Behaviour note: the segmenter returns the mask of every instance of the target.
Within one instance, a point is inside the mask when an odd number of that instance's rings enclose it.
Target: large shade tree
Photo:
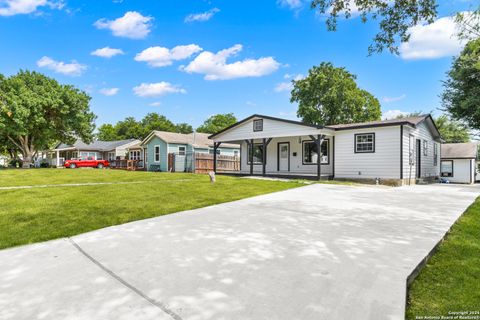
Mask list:
[[[95,116],[90,110],[89,105],[90,97],[84,92],[70,85],[62,85],[55,80],[36,72],[20,71],[16,75],[0,78],[0,135],[9,141],[22,153],[24,167],[30,167],[33,157],[37,152],[48,148],[57,142],[73,142],[77,137],[89,143],[93,137],[94,122]]]
[[[379,101],[370,93],[358,87],[355,81],[357,77],[343,68],[334,67],[331,63],[322,63],[318,66],[315,66],[309,70],[308,76],[302,79],[293,81],[293,88],[291,94],[291,103],[296,102],[299,104],[297,114],[303,121],[311,124],[330,125],[342,123],[349,123],[380,120],[381,116],[381,109]]]
[[[236,123],[237,120],[233,113],[229,113],[225,114],[218,114],[211,116],[205,120],[203,124],[197,128],[197,132],[206,133],[210,133],[212,134],[220,131]]]
[[[442,96],[442,102],[444,109],[450,113],[454,119],[464,121],[470,127],[477,130],[480,130],[480,39],[469,41],[459,56],[455,58],[448,74],[448,77],[444,84],[444,92]]]
[[[353,16],[360,15],[361,20],[365,23],[369,20],[377,20],[379,25],[379,32],[374,36],[372,44],[369,47],[369,53],[378,53],[384,50],[388,50],[393,53],[398,53],[398,44],[404,42],[408,42],[410,38],[411,27],[420,24],[433,22],[437,16],[437,9],[439,1],[435,0],[323,0],[311,0],[311,8],[317,11],[319,15],[327,17],[326,22],[328,31],[336,31],[339,18],[349,18]],[[466,39],[474,39],[480,37],[480,7],[467,13],[463,12],[458,12],[455,19],[459,27],[458,34],[459,38]]]

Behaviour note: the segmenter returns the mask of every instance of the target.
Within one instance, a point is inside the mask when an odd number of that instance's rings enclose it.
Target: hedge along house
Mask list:
[[[400,185],[408,183],[414,183],[420,180],[432,180],[438,178],[440,173],[440,134],[431,116],[427,115],[407,118],[351,124],[320,126],[255,114],[209,137],[215,142],[214,148],[218,148],[225,143],[241,144],[241,174],[250,175],[301,177],[320,179],[346,179],[350,180],[365,179],[374,181],[379,178],[385,183]]]
[[[162,131],[153,131],[141,142],[140,146],[144,149],[147,171],[168,171],[168,154],[175,154],[175,166],[177,172],[185,171],[190,172],[194,171],[194,166],[193,155],[196,153],[208,153],[213,154],[214,150],[214,142],[208,138],[209,134],[199,133],[184,134]],[[240,156],[240,149],[238,144],[226,144],[221,148],[216,149],[217,154],[232,156]]]
[[[477,144],[475,143],[454,143],[450,144],[442,144],[441,163],[441,176],[450,182],[471,184],[475,182],[476,178]]]

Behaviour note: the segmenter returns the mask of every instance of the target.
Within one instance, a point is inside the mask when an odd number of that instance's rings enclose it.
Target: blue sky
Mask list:
[[[324,61],[330,61],[336,66],[343,66],[356,75],[359,86],[374,94],[380,100],[384,114],[422,110],[426,112],[438,109],[443,80],[451,62],[451,57],[459,52],[461,44],[452,37],[453,23],[449,17],[457,11],[470,9],[474,1],[440,1],[439,18],[433,25],[416,27],[413,31],[412,43],[402,47],[400,56],[385,53],[368,57],[367,48],[377,31],[376,23],[361,24],[359,17],[340,21],[337,32],[326,32],[325,19],[308,8],[308,1],[297,0],[263,1],[204,1],[198,0],[164,1],[105,0],[91,1],[66,0],[62,2],[51,0],[0,0],[0,73],[9,76],[21,69],[35,70],[87,91],[92,96],[91,109],[98,115],[97,125],[115,122],[131,115],[139,119],[149,112],[159,112],[175,122],[189,122],[195,127],[211,114],[233,112],[239,119],[255,113],[295,119],[296,106],[289,102],[289,80],[308,74],[309,68]]]

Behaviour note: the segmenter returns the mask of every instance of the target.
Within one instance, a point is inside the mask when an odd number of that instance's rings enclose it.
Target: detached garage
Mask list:
[[[442,144],[441,149],[441,177],[453,183],[466,183],[471,184],[475,182],[476,170],[477,148],[477,143],[453,143],[451,144]]]

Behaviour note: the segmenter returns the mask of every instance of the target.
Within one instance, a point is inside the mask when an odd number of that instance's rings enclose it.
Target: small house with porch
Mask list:
[[[366,180],[398,185],[414,183],[424,180],[436,180],[440,174],[440,134],[431,116],[427,115],[398,119],[326,126],[314,125],[296,121],[255,114],[209,137],[213,141],[215,150],[221,147],[224,143],[239,144],[241,149],[241,163],[240,174],[284,177],[299,177],[319,179],[333,179]],[[214,158],[214,170],[216,161]]]
[[[209,134],[201,133],[182,134],[173,132],[159,131],[153,131],[138,145],[143,148],[146,162],[146,167],[148,171],[172,171],[172,167],[177,172],[195,172],[195,154],[213,154],[214,150],[213,145],[213,141],[208,138]],[[240,150],[239,145],[226,143],[220,148],[216,148],[216,155],[239,157]]]
[[[123,160],[127,155],[127,151],[129,147],[139,143],[141,140],[132,139],[112,141],[106,141],[96,140],[88,144],[79,139],[78,139],[72,144],[59,143],[51,152],[50,164],[54,166],[61,167],[66,160],[75,159],[107,160],[111,162],[115,160]]]

